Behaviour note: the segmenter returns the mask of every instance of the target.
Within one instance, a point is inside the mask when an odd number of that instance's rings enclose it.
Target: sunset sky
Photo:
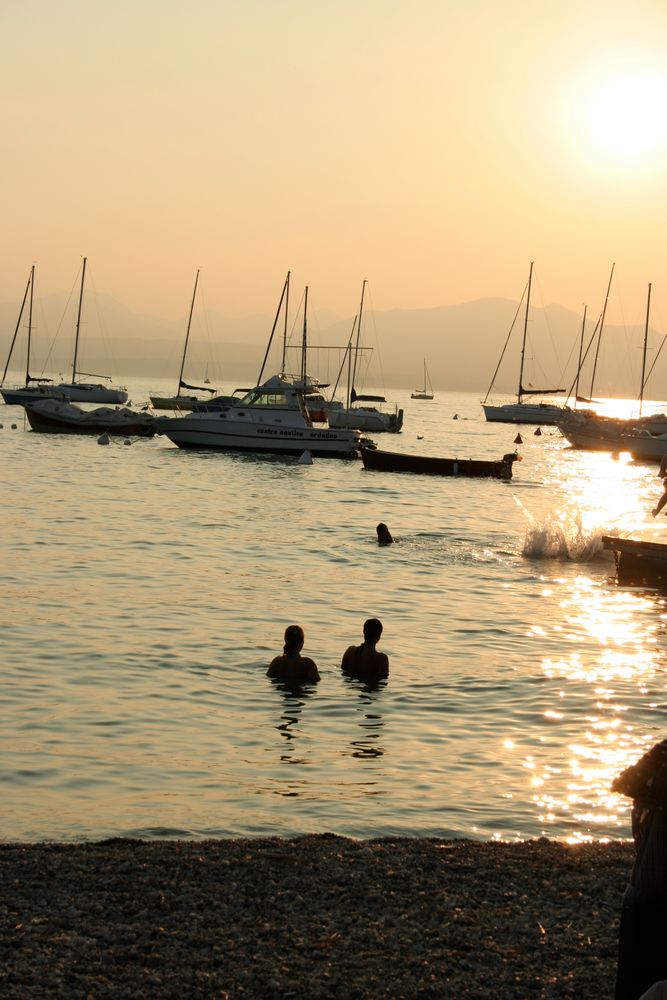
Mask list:
[[[312,305],[344,316],[355,312],[362,277],[368,278],[377,309],[426,308],[494,296],[519,299],[531,260],[536,260],[536,301],[599,313],[612,261],[617,263],[611,322],[642,323],[648,282],[653,282],[653,324],[667,331],[667,3],[656,2],[485,0],[335,0],[113,0],[27,0],[2,6],[1,26],[2,240],[0,247],[0,301],[19,301],[31,263],[36,262],[41,293],[69,291],[87,254],[97,288],[144,313],[172,317],[185,314],[196,268],[200,268],[208,306],[230,316],[272,312],[286,271],[291,268],[296,286],[309,284]]]

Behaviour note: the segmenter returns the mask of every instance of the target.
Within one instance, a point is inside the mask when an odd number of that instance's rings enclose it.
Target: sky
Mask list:
[[[197,267],[207,306],[226,315],[272,314],[288,268],[296,289],[308,285],[311,306],[347,317],[356,311],[362,277],[367,279],[377,309],[425,309],[488,297],[521,298],[531,260],[536,260],[536,302],[599,314],[612,262],[617,265],[609,322],[643,323],[648,282],[653,283],[651,320],[658,330],[667,330],[667,3],[644,0],[503,0],[210,0],[26,0],[3,4],[0,16],[0,132],[2,139],[0,302],[19,302],[31,263],[37,264],[37,285],[43,295],[72,289],[85,254],[95,286],[140,313],[173,318],[186,314]]]

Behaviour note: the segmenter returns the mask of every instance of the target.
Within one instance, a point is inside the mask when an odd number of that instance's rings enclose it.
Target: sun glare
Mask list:
[[[611,71],[580,88],[575,100],[574,115],[578,131],[577,144],[595,158],[600,158],[610,165],[624,166],[634,164],[649,164],[652,158],[664,152],[667,147],[667,77],[663,71],[644,69],[628,69],[623,71]]]

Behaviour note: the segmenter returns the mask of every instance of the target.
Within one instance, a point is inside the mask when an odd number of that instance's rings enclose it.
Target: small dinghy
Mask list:
[[[506,454],[499,460],[484,460],[435,457],[384,451],[377,449],[361,448],[363,464],[366,469],[388,472],[401,472],[447,476],[490,477],[507,480],[512,478],[512,467],[514,462],[521,459],[517,453]]]

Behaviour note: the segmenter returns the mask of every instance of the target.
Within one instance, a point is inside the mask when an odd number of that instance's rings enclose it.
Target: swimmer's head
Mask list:
[[[378,619],[372,618],[365,621],[363,627],[363,632],[365,641],[369,641],[375,643],[380,639],[383,629],[382,623]]]
[[[393,538],[386,524],[382,522],[377,525],[376,529],[378,542],[381,545],[390,544],[393,542]]]
[[[298,652],[303,646],[305,638],[303,629],[298,625],[291,625],[286,628],[284,636],[284,654]]]

